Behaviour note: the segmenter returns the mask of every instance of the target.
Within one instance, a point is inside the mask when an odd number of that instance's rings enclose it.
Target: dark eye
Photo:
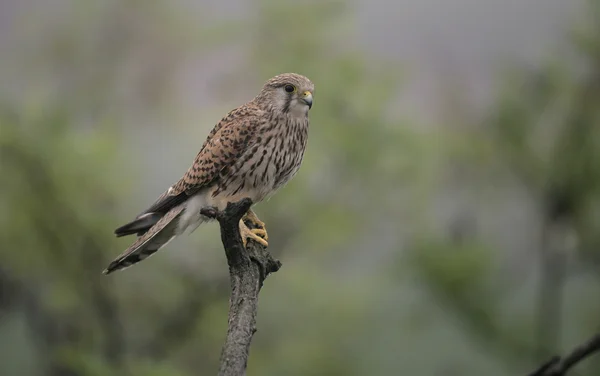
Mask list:
[[[288,84],[287,86],[286,84],[284,88],[286,92],[291,93],[295,91],[296,90],[295,86]]]

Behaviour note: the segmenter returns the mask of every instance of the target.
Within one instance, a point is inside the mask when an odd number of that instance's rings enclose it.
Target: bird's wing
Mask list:
[[[156,202],[140,215],[156,212],[165,212],[178,205],[202,188],[209,186],[215,181],[228,169],[232,167],[238,159],[255,141],[255,137],[259,128],[266,121],[262,115],[262,110],[250,103],[229,112],[211,131],[194,161],[183,177],[159,197]]]
[[[133,244],[112,262],[104,272],[106,274],[128,267],[148,257],[156,252],[174,237],[179,218],[185,208],[182,204],[188,197],[204,187],[209,186],[218,180],[220,175],[233,166],[248,148],[251,148],[257,139],[257,131],[265,121],[261,110],[250,105],[246,105],[232,111],[218,123],[209,135],[201,150],[197,155],[192,165],[180,180],[163,193],[152,206],[133,221],[115,230],[117,236],[136,234],[140,236]]]
[[[224,172],[233,167],[241,156],[256,140],[257,131],[264,122],[261,109],[251,105],[245,105],[227,114],[215,127],[210,133],[201,150],[197,155],[194,161],[182,178],[165,192],[163,200],[167,201],[184,193],[192,195],[202,188],[209,186],[219,178]],[[155,205],[161,205],[160,200]]]

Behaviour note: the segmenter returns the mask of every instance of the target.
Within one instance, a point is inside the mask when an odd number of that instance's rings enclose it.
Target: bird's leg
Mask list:
[[[249,229],[244,222],[244,217],[239,222],[239,227],[240,233],[244,247],[248,246],[247,245],[247,239],[251,239],[266,247],[269,245],[265,238],[266,236],[266,230],[260,228],[254,229]]]
[[[243,218],[243,219],[251,224],[253,228],[261,230],[263,230],[259,233],[256,235],[260,235],[263,239],[268,240],[268,236],[265,223],[261,221],[251,209],[248,210],[248,211]]]

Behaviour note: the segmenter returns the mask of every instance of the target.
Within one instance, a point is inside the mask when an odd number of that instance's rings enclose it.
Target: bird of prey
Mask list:
[[[199,213],[203,207],[215,207],[222,211],[229,202],[236,202],[244,198],[250,198],[254,204],[272,195],[295,175],[300,167],[307,142],[309,123],[308,113],[312,106],[314,86],[309,79],[299,74],[287,73],[275,76],[267,81],[258,95],[251,101],[231,111],[217,123],[208,136],[192,164],[183,177],[159,196],[156,202],[130,222],[116,229],[115,233],[118,237],[136,234],[138,239],[104,270],[104,274],[126,268],[143,260],[153,254],[175,237],[187,230],[192,231],[209,219]],[[244,246],[249,238],[268,246],[265,224],[250,210],[239,224]],[[254,229],[248,229],[243,219],[253,224]]]

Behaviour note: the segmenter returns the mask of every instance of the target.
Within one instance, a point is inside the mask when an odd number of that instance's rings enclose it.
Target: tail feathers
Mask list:
[[[163,214],[159,213],[149,212],[141,215],[131,222],[124,225],[116,229],[115,232],[116,236],[120,237],[133,234],[140,236],[147,232],[151,227],[158,223],[163,216]]]
[[[166,214],[153,226],[133,243],[130,247],[114,260],[110,264],[103,272],[103,274],[109,274],[115,271],[124,269],[145,259],[153,254],[175,237],[179,218],[185,206],[182,205],[172,209]]]

